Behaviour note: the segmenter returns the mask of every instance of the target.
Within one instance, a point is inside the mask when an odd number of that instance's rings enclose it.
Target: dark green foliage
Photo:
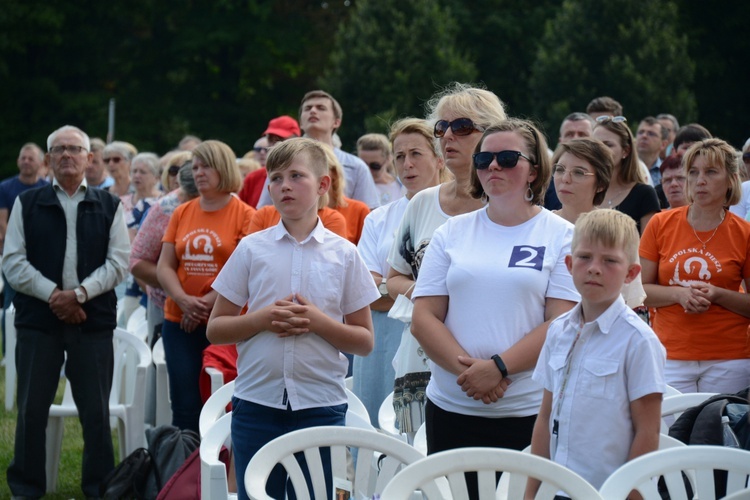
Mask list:
[[[333,94],[344,108],[343,126],[339,132],[345,145],[353,145],[359,136],[367,132],[387,132],[390,123],[401,116],[424,116],[423,106],[437,88],[456,80],[467,81],[476,78],[476,72],[470,59],[457,48],[454,42],[458,35],[458,27],[453,18],[451,10],[431,0],[358,0],[348,23],[341,25],[336,36],[336,48],[331,57],[331,67],[321,80],[321,86]]]
[[[645,116],[666,112],[676,115],[683,123],[696,119],[696,102],[693,90],[694,64],[687,53],[688,41],[687,35],[679,32],[677,25],[677,9],[675,3],[670,1],[657,2],[622,0],[565,0],[555,16],[547,22],[529,83],[535,98],[534,112],[544,119],[548,130],[554,139],[563,116],[573,111],[583,111],[592,98],[604,95],[612,96],[623,105],[624,112],[633,127]]]

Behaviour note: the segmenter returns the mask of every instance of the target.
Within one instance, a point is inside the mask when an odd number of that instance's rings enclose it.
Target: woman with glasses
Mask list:
[[[209,344],[206,335],[207,321],[216,299],[216,293],[210,286],[242,237],[248,234],[250,222],[255,210],[241,201],[234,193],[238,190],[242,183],[234,154],[229,146],[219,141],[210,140],[200,143],[193,151],[192,174],[200,197],[177,207],[172,214],[162,242],[162,249],[157,266],[157,278],[167,295],[164,310],[165,320],[161,329],[169,378],[173,425],[181,429],[197,430],[202,401],[199,389],[199,378],[202,366],[202,352]]]
[[[427,103],[428,121],[434,123],[433,134],[438,140],[444,163],[453,176],[452,180],[441,185],[425,189],[414,195],[406,209],[388,258],[390,269],[387,278],[387,290],[395,301],[400,294],[410,299],[423,257],[435,230],[454,216],[474,211],[484,206],[484,202],[471,196],[472,154],[481,137],[482,131],[491,124],[506,119],[504,105],[496,95],[489,91],[459,83],[455,83],[437,94]],[[430,370],[427,357],[406,326],[394,363],[396,376],[394,387],[394,403],[397,425],[401,432],[413,435],[424,421],[425,389],[430,378]]]
[[[590,212],[600,206],[610,184],[614,165],[610,149],[599,140],[587,138],[567,142],[559,145],[553,156],[553,179],[557,193],[563,205],[561,209],[553,212],[574,224],[582,213]],[[645,297],[640,275],[623,287],[622,295],[626,303],[648,323],[648,309],[642,304]]]
[[[652,326],[668,352],[665,373],[668,384],[683,392],[705,392],[734,393],[750,385],[750,346],[747,332],[750,325],[750,296],[739,289],[750,287],[750,224],[726,209],[739,201],[741,189],[737,151],[721,139],[709,139],[694,143],[682,158],[686,177],[688,205],[656,214],[644,232],[639,250],[642,267],[643,284],[647,294],[646,305],[657,310]]]
[[[110,175],[116,183],[108,188],[109,192],[120,198],[123,204],[126,214],[132,207],[127,198],[123,201],[123,198],[134,191],[131,181],[130,175],[131,161],[138,153],[137,149],[132,144],[122,141],[115,141],[106,145],[102,153],[102,159]]]
[[[614,161],[614,169],[611,181],[601,207],[615,209],[625,213],[635,220],[638,230],[641,235],[652,215],[660,211],[660,204],[656,193],[653,187],[647,184],[641,172],[638,158],[634,146],[633,135],[627,125],[625,117],[620,116],[600,116],[594,128],[593,137],[601,141],[611,150]]]
[[[413,295],[414,305],[412,332],[429,357],[433,374],[427,388],[426,423],[428,454],[467,446],[489,446],[521,450],[530,444],[533,427],[542,397],[542,390],[531,378],[550,321],[575,305],[579,298],[564,259],[570,253],[573,225],[540,206],[552,172],[546,142],[534,125],[524,120],[510,119],[487,128],[473,155],[471,194],[475,199],[488,201],[485,208],[450,220],[436,230],[424,259]]]
[[[553,212],[574,225],[579,215],[593,210],[602,203],[606,195],[614,167],[611,152],[603,143],[597,140],[585,138],[568,141],[559,145],[552,158],[553,179],[555,190],[562,204],[562,208]]]

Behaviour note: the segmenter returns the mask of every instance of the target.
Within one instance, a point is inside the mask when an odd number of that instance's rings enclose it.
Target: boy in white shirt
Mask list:
[[[629,283],[641,272],[637,257],[639,237],[634,221],[626,215],[614,210],[600,209],[581,215],[577,221],[571,247],[572,255],[566,256],[566,263],[582,301],[570,311],[560,316],[551,324],[532,378],[544,387],[543,399],[532,437],[532,452],[572,469],[598,489],[612,472],[627,461],[658,448],[661,417],[661,400],[666,387],[664,376],[665,351],[653,331],[625,303],[620,293],[624,283]],[[538,482],[530,480],[525,497],[532,498],[538,487]]]
[[[242,474],[253,455],[264,445],[277,437],[294,430],[321,425],[344,425],[347,402],[344,385],[348,361],[341,351],[364,356],[371,351],[374,341],[369,305],[380,297],[368,270],[360,258],[354,245],[324,228],[317,215],[319,198],[327,193],[330,183],[324,146],[310,139],[298,138],[282,142],[270,152],[267,161],[270,195],[282,218],[278,225],[244,237],[212,285],[219,294],[208,325],[207,338],[215,344],[237,343],[238,356],[231,431],[237,470]],[[284,498],[287,479],[283,467],[277,466],[267,482],[267,493],[274,498]],[[248,498],[241,478],[237,482],[239,498]],[[245,303],[249,311],[240,315]]]

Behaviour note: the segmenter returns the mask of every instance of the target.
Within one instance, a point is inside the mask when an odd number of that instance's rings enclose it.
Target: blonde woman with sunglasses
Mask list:
[[[394,301],[400,295],[410,298],[424,254],[435,230],[452,217],[482,208],[484,202],[471,196],[472,155],[484,129],[493,123],[506,120],[503,102],[492,92],[465,84],[455,83],[434,96],[427,104],[428,119],[433,125],[433,134],[438,143],[444,163],[453,176],[452,180],[416,193],[407,207],[388,257],[390,268],[387,278],[387,290]],[[424,421],[425,388],[430,378],[429,359],[406,327],[394,363],[396,378],[394,385],[394,405],[400,432],[413,435]]]

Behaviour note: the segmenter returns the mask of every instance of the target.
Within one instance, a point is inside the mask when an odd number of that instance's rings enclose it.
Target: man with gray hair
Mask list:
[[[13,496],[40,498],[46,493],[45,454],[45,432],[49,411],[57,389],[63,361],[82,425],[84,442],[81,485],[84,497],[98,497],[101,480],[115,467],[109,421],[109,401],[114,367],[113,334],[116,323],[116,297],[113,289],[126,275],[130,247],[121,202],[107,191],[87,187],[84,170],[91,160],[89,136],[76,127],[64,126],[49,135],[45,159],[53,173],[53,184],[25,191],[15,201],[8,226],[3,264],[3,270],[9,282],[17,291],[14,301],[17,338],[16,357],[18,376],[18,407],[13,460],[7,470],[7,483]]]
[[[564,143],[570,140],[591,137],[595,123],[594,119],[586,113],[579,112],[575,112],[566,116],[561,124],[559,138],[559,143]]]

